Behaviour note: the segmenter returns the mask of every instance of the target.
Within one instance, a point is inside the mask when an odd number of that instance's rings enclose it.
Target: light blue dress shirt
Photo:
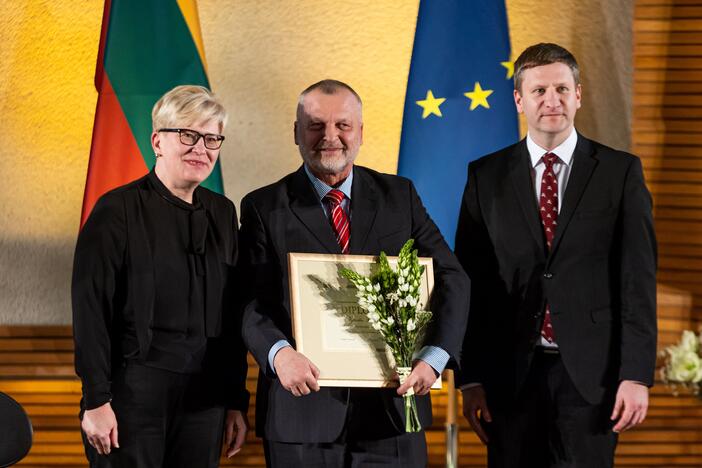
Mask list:
[[[416,360],[420,359],[428,364],[439,374],[443,371],[449,359],[448,353],[440,347],[432,346],[425,346],[412,357]],[[334,189],[315,177],[310,171],[305,163],[304,168],[309,179],[318,195],[320,201],[320,205],[328,219],[330,217],[329,208],[324,200],[324,198],[328,192]],[[339,190],[346,196],[341,204],[342,207],[351,220],[349,211],[351,196],[351,190],[353,179],[353,170],[337,189]],[[271,348],[268,354],[268,362],[271,370],[275,373],[275,369],[273,364],[275,356],[280,349],[292,345],[286,340],[278,340]]]

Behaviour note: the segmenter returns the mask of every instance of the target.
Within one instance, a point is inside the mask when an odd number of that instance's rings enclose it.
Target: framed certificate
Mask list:
[[[289,253],[288,257],[293,331],[298,351],[308,357],[320,370],[319,385],[324,386],[369,387],[395,387],[399,385],[396,378],[394,361],[390,349],[385,345],[382,335],[370,326],[365,311],[358,306],[355,287],[339,274],[340,267],[350,268],[362,275],[370,275],[376,266],[377,257],[369,256],[298,253]],[[418,262],[425,267],[420,286],[420,302],[427,305],[433,286],[433,267],[431,258],[420,258]],[[398,257],[388,257],[390,264],[394,266]],[[432,388],[442,388],[439,378]]]

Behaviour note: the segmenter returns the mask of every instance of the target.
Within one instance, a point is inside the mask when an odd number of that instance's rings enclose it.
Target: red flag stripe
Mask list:
[[[116,95],[111,86],[109,79],[106,74],[102,81],[103,90],[98,97],[93,133],[91,150],[81,216],[81,229],[98,198],[106,192],[140,177],[149,172]]]

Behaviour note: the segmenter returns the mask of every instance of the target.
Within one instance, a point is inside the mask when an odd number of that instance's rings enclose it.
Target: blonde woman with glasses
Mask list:
[[[156,156],[155,166],[146,176],[101,196],[80,233],[75,254],[72,290],[76,370],[82,382],[81,425],[87,457],[91,467],[218,467],[223,437],[228,457],[237,453],[243,444],[247,428],[246,353],[241,341],[239,320],[235,313],[236,289],[234,282],[238,249],[238,223],[234,205],[227,198],[200,186],[214,169],[223,141],[228,112],[208,89],[198,86],[178,86],[164,95],[153,108],[151,143]]]

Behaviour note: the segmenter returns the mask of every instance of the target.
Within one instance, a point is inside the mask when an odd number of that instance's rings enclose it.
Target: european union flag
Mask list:
[[[468,162],[516,142],[519,136],[517,113],[513,99],[512,64],[510,54],[510,45],[505,3],[499,0],[444,0],[440,1],[422,0],[420,4],[404,110],[398,174],[411,178],[430,214],[451,246],[454,240],[461,196],[465,185]]]

